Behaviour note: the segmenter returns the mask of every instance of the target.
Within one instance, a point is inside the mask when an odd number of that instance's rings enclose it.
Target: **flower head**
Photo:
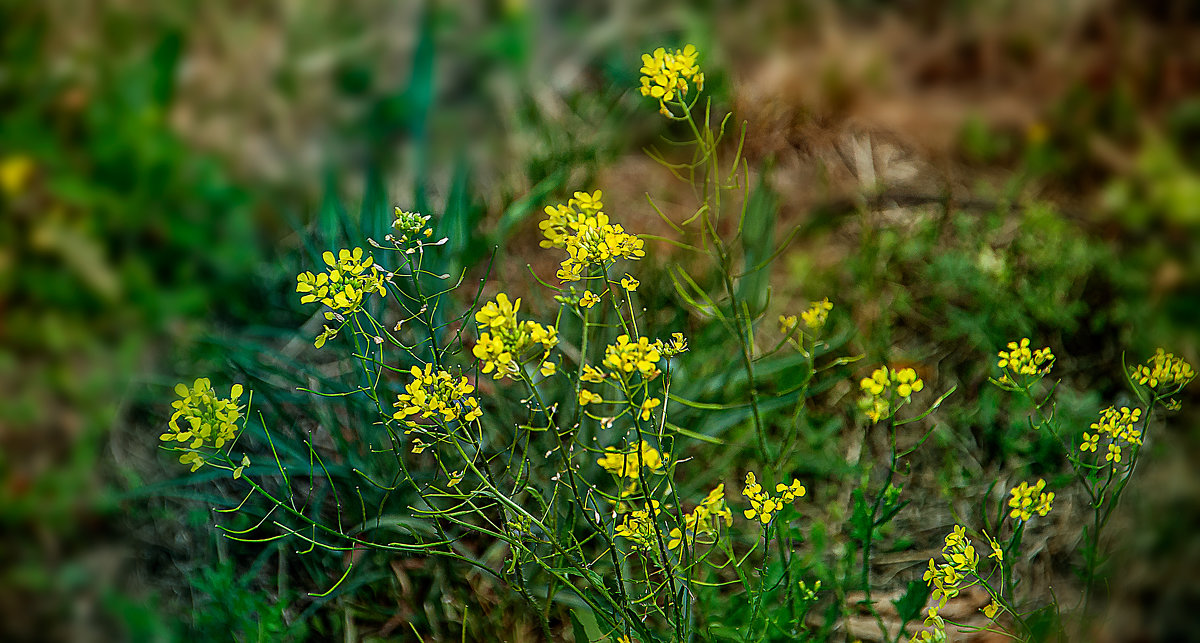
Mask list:
[[[776,485],[776,493],[772,494],[764,490],[757,480],[754,472],[747,472],[743,494],[752,506],[743,512],[747,519],[757,519],[764,525],[769,524],[776,513],[792,502],[797,498],[802,497],[806,494],[806,489],[796,478],[789,484],[780,483]]]
[[[689,82],[696,86],[697,91],[703,91],[704,75],[696,64],[697,50],[693,45],[689,44],[682,49],[668,50],[662,47],[655,49],[651,54],[642,54],[641,81],[640,94],[656,99],[660,105],[660,111],[665,115],[671,113],[666,103],[687,95],[689,88]]]
[[[333,319],[337,316],[353,313],[361,309],[367,295],[373,292],[386,297],[385,276],[379,267],[374,265],[372,256],[365,257],[361,248],[340,249],[337,255],[330,251],[323,252],[323,259],[327,266],[326,271],[321,273],[305,272],[297,276],[297,292],[302,294],[301,303],[321,302],[333,310],[325,313],[326,319]]]
[[[1007,350],[999,351],[997,366],[1005,371],[999,381],[1004,384],[1015,385],[1020,381],[1030,378],[1039,378],[1049,373],[1053,365],[1055,358],[1049,347],[1031,350],[1028,337],[1020,340],[1007,343]]]
[[[400,394],[394,406],[399,410],[392,416],[413,426],[416,424],[406,419],[410,416],[419,414],[423,417],[443,422],[461,421],[470,422],[479,418],[482,414],[477,401],[472,395],[474,388],[464,376],[456,378],[449,373],[439,369],[434,369],[432,364],[427,364],[423,370],[417,366],[413,366],[410,371],[413,378],[406,386],[405,393]]]
[[[517,315],[522,300],[511,301],[505,293],[499,293],[494,301],[488,302],[476,313],[475,318],[481,332],[480,337],[472,351],[475,356],[483,362],[483,373],[493,373],[493,378],[514,377],[519,373],[522,359],[525,355],[541,353],[537,361],[539,365],[544,362],[558,342],[557,329],[553,326],[545,326],[530,320],[518,320]]]
[[[242,384],[233,384],[228,398],[219,397],[213,389],[208,378],[197,378],[190,388],[182,383],[176,384],[174,391],[181,398],[171,403],[175,410],[168,423],[168,431],[159,436],[160,441],[169,442],[187,443],[186,452],[178,459],[181,463],[191,465],[191,470],[195,471],[205,464],[209,455],[199,450],[218,450],[237,436],[236,422],[241,418],[241,408],[237,403],[244,391]]]
[[[726,505],[724,498],[724,484],[720,484],[709,492],[704,500],[691,511],[684,515],[684,524],[681,530],[677,527],[670,530],[667,545],[669,549],[673,550],[685,543],[691,544],[697,542],[702,538],[708,542],[712,542],[711,537],[717,532],[719,522],[723,522],[728,528],[732,523],[732,513]]]
[[[1054,492],[1044,492],[1046,482],[1040,478],[1034,486],[1022,481],[1017,487],[1012,488],[1010,492],[1011,496],[1008,503],[1011,508],[1010,517],[1024,521],[1029,520],[1035,512],[1042,516],[1047,515],[1052,508],[1052,502],[1055,496]]]
[[[876,369],[871,376],[860,380],[860,389],[865,393],[858,404],[873,423],[891,417],[899,406],[909,401],[912,394],[923,390],[924,382],[917,375],[915,370],[911,368],[894,369],[884,366]]]
[[[1163,391],[1180,389],[1195,378],[1195,372],[1192,366],[1181,358],[1160,348],[1156,352],[1145,364],[1137,366],[1131,369],[1130,376],[1134,382],[1147,386],[1152,389],[1158,389]]]
[[[649,471],[655,473],[661,472],[665,458],[646,441],[642,441],[636,451],[628,452],[621,451],[613,447],[607,447],[605,455],[597,460],[598,464],[607,471],[619,478],[634,480],[640,478],[643,467]]]

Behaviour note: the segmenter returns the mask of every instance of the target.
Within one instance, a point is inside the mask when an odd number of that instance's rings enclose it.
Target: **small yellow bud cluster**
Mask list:
[[[1035,377],[1042,377],[1052,369],[1055,357],[1048,346],[1035,350],[1030,350],[1030,339],[1022,338],[1019,342],[1015,341],[1007,344],[1008,351],[998,351],[998,367],[1006,371],[1000,381],[1007,384],[1017,384],[1012,376]]]
[[[533,348],[540,348],[542,353],[538,360],[539,368],[558,342],[556,327],[544,326],[531,320],[519,321],[516,316],[522,300],[510,301],[506,293],[499,293],[494,301],[486,303],[474,316],[482,334],[473,349],[473,354],[483,362],[483,373],[493,373],[493,378],[513,377],[520,372],[521,358]]]
[[[1045,479],[1040,479],[1033,486],[1026,482],[1022,482],[1016,487],[1012,488],[1010,492],[1011,496],[1008,503],[1011,508],[1010,517],[1024,521],[1029,520],[1035,512],[1044,517],[1051,511],[1053,501],[1055,496],[1054,492],[1043,492],[1046,485]]]
[[[425,418],[436,418],[448,423],[457,420],[470,422],[479,418],[482,414],[477,401],[471,394],[476,388],[464,377],[455,377],[444,371],[434,369],[432,364],[427,364],[423,370],[417,366],[412,366],[410,373],[414,379],[405,386],[405,393],[400,394],[394,406],[399,409],[392,417],[415,427],[415,422],[406,419],[410,416],[418,414]]]
[[[654,473],[661,472],[664,466],[664,459],[657,449],[653,448],[648,442],[642,440],[637,451],[627,452],[621,451],[613,447],[608,447],[604,456],[598,459],[597,463],[608,472],[624,480],[635,480],[640,478],[643,467]]]
[[[732,513],[728,508],[724,499],[724,484],[720,484],[708,493],[705,499],[690,512],[684,515],[684,525],[682,530],[677,527],[670,529],[667,545],[669,549],[674,550],[684,543],[694,544],[699,537],[712,537],[716,532],[718,522],[723,521],[728,528],[732,523]]]
[[[944,631],[944,622],[939,613],[945,606],[948,600],[958,595],[960,591],[967,586],[963,584],[968,575],[977,574],[978,556],[973,545],[966,536],[964,527],[956,525],[946,537],[942,552],[944,562],[940,564],[932,557],[928,562],[928,568],[923,575],[926,584],[933,589],[931,596],[938,602],[929,608],[925,624]]]
[[[168,423],[168,431],[158,436],[161,442],[188,442],[187,451],[179,459],[180,463],[190,465],[193,472],[205,464],[205,456],[196,450],[204,448],[219,449],[234,439],[237,433],[236,422],[242,417],[237,402],[243,394],[243,385],[234,383],[228,398],[218,397],[208,378],[197,378],[191,388],[182,383],[176,384],[174,391],[182,398],[171,403],[175,410]]]
[[[1195,377],[1195,372],[1192,366],[1180,358],[1159,348],[1154,356],[1147,360],[1146,364],[1132,368],[1130,375],[1134,382],[1154,388],[1170,389],[1184,386]]]
[[[834,305],[826,298],[810,305],[808,309],[802,312],[799,317],[795,315],[779,315],[780,332],[786,336],[791,336],[796,330],[801,320],[814,336],[819,333],[826,323],[829,313]]]
[[[864,396],[858,404],[873,423],[889,418],[901,404],[911,401],[911,394],[922,391],[925,384],[911,367],[898,370],[884,366],[877,368],[870,377],[860,380],[860,389],[864,392]]]
[[[742,493],[751,504],[751,508],[744,510],[744,514],[747,519],[757,519],[764,525],[770,523],[776,513],[782,509],[785,505],[806,494],[806,490],[799,480],[794,479],[790,485],[782,483],[777,483],[775,496],[766,492],[758,482],[753,472],[747,472],[745,480],[745,486]]]
[[[681,97],[686,96],[689,82],[693,83],[699,92],[703,90],[704,76],[696,63],[697,51],[693,45],[689,44],[682,49],[668,50],[661,47],[656,49],[650,54],[642,54],[641,80],[640,93],[658,100],[661,112],[665,115],[672,114],[665,104],[675,99],[677,93]]]
[[[1142,409],[1122,407],[1118,410],[1114,406],[1101,411],[1099,418],[1090,425],[1091,432],[1084,432],[1080,451],[1096,453],[1101,436],[1108,438],[1107,453],[1105,458],[1107,462],[1120,463],[1122,456],[1121,446],[1133,446],[1142,444],[1142,431],[1133,427],[1141,420]]]
[[[807,327],[815,331],[819,331],[824,325],[827,319],[829,312],[833,309],[833,304],[826,298],[818,302],[813,303],[807,310],[800,314]]]
[[[393,227],[397,232],[398,236],[393,235],[393,240],[398,244],[404,244],[412,240],[417,240],[421,237],[429,238],[432,234],[432,229],[426,226],[430,218],[419,213],[407,212],[396,206]]]
[[[646,550],[652,550],[656,535],[655,525],[657,516],[661,513],[659,500],[652,500],[641,509],[623,515],[622,523],[615,528],[616,534],[629,540],[638,548]]]

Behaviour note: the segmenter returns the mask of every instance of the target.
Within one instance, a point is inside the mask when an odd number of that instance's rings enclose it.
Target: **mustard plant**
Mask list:
[[[544,209],[540,245],[558,263],[553,275],[534,275],[549,297],[512,297],[513,283],[485,296],[483,279],[474,294],[464,290],[465,275],[437,274],[427,267],[448,240],[439,237],[433,217],[396,208],[391,233],[362,247],[327,249],[322,266],[296,275],[296,294],[325,324],[312,340],[314,350],[334,352],[360,383],[347,391],[308,391],[325,399],[354,398],[373,408],[373,424],[352,429],[381,467],[339,479],[310,438],[302,446],[278,444],[261,412],[253,426],[240,383],[222,398],[205,378],[180,386],[164,441],[193,472],[205,466],[226,470],[247,495],[224,513],[262,513],[247,523],[220,526],[228,538],[249,542],[294,541],[304,556],[321,550],[346,556],[341,575],[313,597],[329,597],[350,579],[364,549],[395,555],[436,557],[477,570],[510,587],[537,617],[547,640],[564,613],[593,640],[802,639],[811,636],[807,615],[822,597],[820,580],[805,579],[796,554],[810,488],[796,474],[795,447],[816,378],[862,359],[855,355],[833,356],[830,327],[835,304],[825,297],[792,314],[779,314],[777,341],[764,341],[770,290],[762,276],[795,235],[767,253],[751,253],[745,231],[751,203],[749,165],[742,155],[745,125],[730,157],[725,142],[730,115],[714,120],[696,48],[660,49],[643,56],[639,91],[689,134],[683,163],[650,154],[694,190],[696,209],[679,223],[648,202],[678,236],[669,238],[631,232],[605,210],[603,191],[592,186]],[[1032,430],[1049,430],[1071,447],[1069,461],[1095,510],[1083,554],[1088,593],[1095,578],[1099,537],[1135,468],[1153,409],[1177,407],[1174,397],[1196,376],[1188,364],[1164,351],[1126,373],[1140,406],[1106,409],[1081,437],[1058,425],[1049,395],[1038,387],[1055,362],[1049,347],[1033,351],[1027,338],[1000,351],[995,385],[1033,403]],[[857,380],[857,411],[866,455],[882,430],[888,448],[882,473],[868,464],[852,494],[849,559],[829,601],[840,615],[865,606],[887,641],[899,641],[910,618],[890,629],[872,599],[871,563],[881,532],[902,509],[907,460],[937,428],[922,428],[908,447],[900,448],[899,429],[927,419],[956,388],[932,398],[918,367],[884,363]],[[979,584],[993,599],[984,610],[993,630],[1020,639],[1031,632],[1014,594],[1013,565],[1025,524],[1051,512],[1055,493],[1040,479],[1018,483],[980,533],[992,552],[982,560],[965,526],[956,526],[923,576],[935,600],[918,641],[944,636],[943,606],[966,587]],[[704,285],[682,264],[668,267],[676,295],[695,316],[715,322],[733,343],[746,384],[744,398],[724,404],[689,399],[673,391],[673,378],[690,357],[685,328],[659,328],[638,303],[648,289],[637,276],[637,263],[653,253],[652,242],[673,244],[702,260],[714,278]],[[705,464],[686,457],[690,445],[708,437],[673,420],[682,412],[701,413],[747,407],[744,433],[759,462],[740,474],[741,495],[727,492],[724,480],[704,480]],[[732,632],[712,628],[698,598],[707,593],[734,594],[749,610],[748,624]],[[763,359],[792,350],[803,375],[788,390],[772,392],[758,377]],[[271,465],[251,466],[248,454],[235,452],[250,427],[263,433],[249,442],[270,454]],[[334,515],[322,515],[309,505],[318,486],[334,495]],[[792,404],[791,425],[773,426],[763,415]],[[480,539],[503,560],[498,562],[462,544]],[[307,470],[286,467],[282,451],[307,458]],[[862,605],[848,605],[850,588],[862,589]]]

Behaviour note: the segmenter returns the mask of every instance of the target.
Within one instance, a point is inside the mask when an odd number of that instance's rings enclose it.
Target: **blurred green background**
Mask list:
[[[830,296],[861,353],[927,365],[922,377],[969,384],[943,413],[970,444],[976,475],[1021,465],[1042,476],[1059,453],[1026,435],[984,385],[995,346],[1023,334],[1056,348],[1064,411],[1085,417],[1122,388],[1113,365],[1142,359],[1160,345],[1199,363],[1200,266],[1200,9],[1185,1],[984,2],[646,2],[338,3],[0,1],[0,594],[0,638],[7,640],[133,640],[405,637],[397,619],[418,621],[434,640],[459,634],[440,598],[498,609],[512,601],[501,587],[464,587],[438,566],[398,560],[386,574],[366,575],[338,605],[308,599],[324,578],[277,547],[232,547],[210,527],[219,492],[184,473],[155,443],[174,382],[204,375],[221,382],[255,373],[275,387],[305,381],[314,325],[294,299],[294,275],[323,251],[385,234],[394,204],[431,215],[449,242],[442,269],[480,274],[495,250],[492,278],[520,293],[550,264],[530,234],[542,209],[579,189],[603,188],[607,210],[634,231],[663,232],[643,194],[658,194],[668,215],[686,211],[685,190],[640,152],[668,130],[636,93],[638,54],[661,44],[696,43],[714,101],[748,123],[747,153],[769,201],[775,240],[799,226],[798,239],[771,276],[778,306]],[[1190,634],[1200,553],[1189,527],[1200,521],[1197,414],[1186,412],[1169,423],[1126,508],[1116,556],[1132,570],[1114,592],[1118,640],[1167,640]],[[837,425],[806,443],[808,476],[840,477]],[[967,484],[950,445],[929,485],[946,489]],[[513,640],[538,640],[532,622],[498,615],[481,617]],[[668,281],[650,265],[648,308],[675,306]],[[719,372],[726,352],[697,342],[694,360]]]

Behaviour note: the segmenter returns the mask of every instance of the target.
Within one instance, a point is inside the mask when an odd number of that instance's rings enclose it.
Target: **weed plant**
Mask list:
[[[548,293],[540,310],[505,284],[470,283],[438,256],[450,243],[431,216],[396,208],[392,229],[355,247],[330,249],[295,281],[301,303],[319,308],[313,348],[343,356],[323,371],[297,364],[311,383],[299,392],[322,399],[317,419],[328,435],[276,427],[252,405],[256,393],[276,408],[303,405],[303,399],[261,377],[255,394],[240,382],[219,388],[204,377],[177,386],[172,414],[160,439],[192,471],[239,493],[241,499],[220,509],[224,536],[245,543],[288,542],[302,558],[316,559],[312,610],[369,583],[384,560],[424,559],[490,579],[520,597],[548,641],[570,629],[576,641],[828,640],[856,614],[865,614],[885,641],[945,639],[947,629],[988,630],[1019,640],[1061,639],[1087,616],[1104,560],[1101,536],[1137,467],[1152,422],[1178,407],[1178,395],[1195,377],[1192,366],[1162,349],[1142,365],[1119,367],[1138,403],[1105,408],[1086,429],[1056,412],[1053,350],[1020,338],[999,351],[990,384],[1030,412],[1025,430],[1056,443],[1092,514],[1079,539],[1080,606],[1018,591],[1025,526],[1048,515],[1061,489],[1042,478],[1023,480],[998,501],[988,488],[980,521],[955,525],[922,576],[886,601],[874,571],[882,543],[899,543],[896,518],[909,507],[913,457],[940,428],[933,415],[957,389],[926,382],[926,367],[889,359],[883,335],[868,339],[873,364],[852,377],[860,356],[847,350],[855,334],[828,293],[809,293],[810,304],[773,316],[771,269],[801,230],[773,243],[773,206],[741,152],[746,129],[713,114],[694,46],[644,54],[639,89],[685,137],[650,155],[693,190],[692,214],[676,222],[650,196],[648,204],[671,230],[671,236],[637,234],[604,211],[602,190],[577,191],[566,202],[545,207],[540,246],[560,263],[554,275],[531,275]],[[822,483],[806,451],[839,413],[851,415],[862,433],[861,458],[827,466],[854,480],[837,528],[848,544],[839,548],[808,503]],[[677,250],[666,270],[678,310],[649,310],[639,262],[667,245]],[[989,597],[978,615],[953,619],[947,606],[971,587]],[[700,342],[728,351],[719,368],[689,360]],[[227,584],[230,574],[213,572],[207,582]],[[754,462],[728,476],[730,463]],[[471,605],[463,605],[464,638]],[[881,465],[870,455],[882,443]]]

